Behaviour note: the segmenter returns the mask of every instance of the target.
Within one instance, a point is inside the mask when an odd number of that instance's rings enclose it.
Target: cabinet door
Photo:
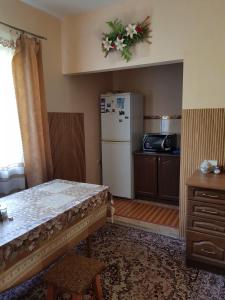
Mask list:
[[[177,156],[159,156],[158,159],[158,194],[159,198],[166,200],[169,200],[177,202],[179,201],[179,188],[180,166],[180,158]]]
[[[141,198],[157,197],[157,158],[156,156],[148,155],[135,155],[134,160],[134,170],[135,192],[135,196]]]

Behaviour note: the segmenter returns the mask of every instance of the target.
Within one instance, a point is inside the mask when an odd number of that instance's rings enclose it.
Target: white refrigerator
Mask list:
[[[134,198],[133,165],[133,153],[141,148],[142,144],[143,130],[143,98],[141,95],[133,93],[121,93],[119,94],[101,95],[101,134],[102,156],[102,174],[103,184],[109,186],[113,195],[118,197],[122,197],[132,199]]]

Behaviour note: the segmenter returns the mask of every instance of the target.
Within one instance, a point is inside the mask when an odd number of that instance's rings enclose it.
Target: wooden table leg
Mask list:
[[[91,240],[91,235],[89,235],[86,240],[87,246],[87,256],[90,257],[91,257],[91,253],[92,255],[91,250],[92,243]]]
[[[95,295],[97,300],[104,300],[103,295],[101,284],[101,279],[100,275],[97,275],[95,278],[94,283],[93,281],[94,292],[95,290]]]

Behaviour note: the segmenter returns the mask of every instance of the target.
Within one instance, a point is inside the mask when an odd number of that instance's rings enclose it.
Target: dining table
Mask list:
[[[108,187],[100,185],[56,179],[28,189],[0,198],[0,205],[7,207],[7,212],[8,218],[0,223],[0,293],[24,282],[43,270],[57,259],[100,228],[106,223],[111,210],[111,195]]]

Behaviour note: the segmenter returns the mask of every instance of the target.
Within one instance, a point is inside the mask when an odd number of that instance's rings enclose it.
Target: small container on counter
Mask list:
[[[215,167],[213,172],[215,173],[213,174],[220,174],[221,172],[220,168],[221,167],[217,166]]]
[[[7,207],[6,205],[2,204],[0,204],[0,222],[2,222],[6,220],[8,220]]]
[[[201,162],[200,166],[200,170],[203,174],[207,174],[213,171],[213,167],[211,163],[207,160],[205,160]]]

